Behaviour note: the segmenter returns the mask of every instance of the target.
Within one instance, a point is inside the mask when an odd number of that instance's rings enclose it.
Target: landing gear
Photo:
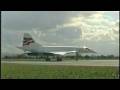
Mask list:
[[[62,57],[61,56],[57,56],[57,61],[62,61]]]
[[[56,56],[56,61],[62,61],[62,56]],[[51,61],[51,58],[48,56],[46,56],[45,59],[45,61]]]
[[[50,58],[48,56],[44,59],[47,61],[50,61]]]
[[[80,53],[76,52],[76,58],[75,56],[76,60],[77,62],[78,60],[79,54]]]

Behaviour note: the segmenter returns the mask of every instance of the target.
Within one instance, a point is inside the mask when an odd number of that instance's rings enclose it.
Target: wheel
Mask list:
[[[58,56],[57,59],[57,61],[62,61],[62,57]]]
[[[50,58],[48,57],[44,60],[49,61],[50,61]]]

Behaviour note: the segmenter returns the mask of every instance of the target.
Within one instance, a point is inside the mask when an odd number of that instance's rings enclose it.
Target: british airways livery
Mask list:
[[[48,56],[51,55],[56,55],[57,57],[57,61],[61,60],[60,61],[63,59],[61,57],[66,54],[70,53],[74,53],[72,52],[76,53],[76,55],[77,57],[79,53],[97,53],[91,49],[90,49],[86,47],[81,47],[83,48],[72,46],[43,46],[38,43],[35,42],[35,41],[29,33],[24,33],[23,42],[23,46],[21,47],[17,47],[17,48],[24,50],[24,52],[29,52],[26,54],[31,55],[46,55],[47,56],[46,60],[48,60]]]

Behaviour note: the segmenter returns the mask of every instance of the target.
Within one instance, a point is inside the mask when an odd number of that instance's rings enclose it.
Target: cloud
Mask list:
[[[40,12],[36,11],[32,12],[32,11],[9,11],[5,12],[2,12],[2,26],[5,28],[7,28],[15,30],[26,30],[24,29],[28,30],[34,28],[38,28],[40,27],[42,29],[47,29],[52,28],[56,26],[58,23],[58,25],[63,23],[67,21],[68,18],[73,17],[71,16],[76,14],[73,13],[73,14],[70,12],[59,12],[43,11],[38,11]]]
[[[1,26],[2,30],[2,44],[3,46],[9,44],[9,45],[14,47],[22,44],[23,33],[27,32],[28,33],[32,34],[33,38],[39,43],[43,45],[72,45],[79,46],[86,45],[89,47],[91,47],[98,50],[99,51],[104,52],[106,51],[102,49],[114,47],[111,45],[114,45],[115,50],[113,50],[114,52],[118,49],[119,37],[119,12],[95,11],[33,11],[17,11],[19,12],[13,11],[4,11],[3,13],[2,11],[2,16],[1,20],[2,20]],[[7,48],[8,51],[12,50],[12,48]]]
[[[53,43],[55,44],[55,43],[59,44],[64,45],[72,44],[74,40],[81,37],[81,30],[79,28],[75,27],[58,27],[55,29],[49,29],[51,30],[44,32],[46,31],[41,32],[40,30],[40,32],[37,30],[32,31],[34,32],[34,35],[36,35],[38,39],[37,38],[37,42],[38,40],[39,42],[44,44],[46,41],[49,46],[52,42]]]
[[[119,29],[118,22],[116,21],[112,21],[105,17],[109,17],[105,15],[105,12],[97,12],[93,14],[88,17],[82,16],[81,15],[76,17],[71,18],[71,22],[68,23],[64,25],[65,27],[65,25],[68,26],[81,27],[83,35],[82,38],[83,36],[84,40],[96,40],[94,41],[107,40],[105,41],[110,40],[115,40],[117,36],[118,38],[119,36],[120,35],[116,35]]]
[[[80,15],[85,16],[89,16],[93,14],[94,13],[96,12],[89,12],[91,11],[86,12],[80,11],[82,12],[72,11],[33,11],[35,12],[31,11],[5,11],[3,12],[2,13],[2,27],[5,28],[16,30],[28,30],[34,28],[47,29],[56,27],[56,25],[60,25],[69,21],[70,18],[73,17]]]

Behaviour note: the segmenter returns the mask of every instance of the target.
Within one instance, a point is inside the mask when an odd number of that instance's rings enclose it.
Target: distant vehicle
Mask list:
[[[81,53],[97,53],[91,49],[90,49],[86,47],[80,48],[81,47],[69,46],[43,46],[38,43],[35,42],[35,41],[29,33],[24,33],[23,42],[23,46],[21,47],[16,47],[23,50],[25,51],[23,52],[27,52],[27,55],[42,55],[47,56],[45,58],[46,60],[50,60],[49,56],[54,55],[57,57],[57,61],[62,61],[62,56],[69,53],[74,53],[72,52],[76,53],[76,60],[80,52]]]

